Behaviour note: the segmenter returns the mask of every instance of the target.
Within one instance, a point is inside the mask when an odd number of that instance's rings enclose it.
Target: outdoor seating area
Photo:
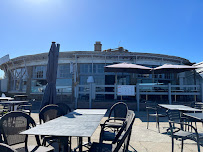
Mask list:
[[[197,109],[192,107],[181,105],[160,104],[146,101],[146,111],[141,111],[139,112],[130,110],[126,103],[122,102],[112,103],[112,107],[109,109],[80,109],[72,110],[69,106],[64,103],[52,104],[44,106],[38,113],[30,113],[30,115],[21,111],[12,111],[4,114],[0,120],[1,136],[0,152],[3,149],[8,149],[7,151],[31,151],[30,149],[34,149],[34,151],[51,151],[60,152],[73,151],[77,152],[86,151],[94,152],[109,151],[115,152],[120,151],[139,152],[173,151],[200,152],[203,148],[203,129],[202,125],[203,119],[202,109]],[[200,103],[192,103],[195,104],[202,104]],[[62,108],[58,105],[63,105]]]

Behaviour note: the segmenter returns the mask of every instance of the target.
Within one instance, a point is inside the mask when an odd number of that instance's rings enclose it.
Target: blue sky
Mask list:
[[[188,59],[192,62],[199,62],[203,61],[203,9],[203,0],[1,0],[0,3],[0,53],[0,57],[9,54],[11,58],[26,55],[48,52],[52,41],[62,44],[60,51],[86,51],[93,50],[95,41],[101,41],[103,45],[103,49],[114,48],[122,46],[132,52],[140,52],[164,54],[182,57]]]

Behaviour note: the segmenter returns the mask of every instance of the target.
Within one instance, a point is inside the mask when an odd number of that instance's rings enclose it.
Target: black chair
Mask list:
[[[102,125],[101,128],[100,136],[99,141],[101,143],[104,141],[114,141],[116,136],[117,136],[118,132],[120,132],[120,129],[123,129],[121,128],[126,127],[127,123],[128,122],[130,121],[127,121],[131,115],[132,111],[130,110],[128,110],[127,116],[125,121],[123,122],[122,127],[118,129],[119,130],[115,132],[115,131],[108,129],[106,129],[105,125]]]
[[[168,110],[167,113],[169,121],[170,130],[170,134],[172,139],[172,152],[174,151],[174,137],[177,141],[177,139],[181,139],[181,151],[183,151],[184,140],[189,139],[196,141],[197,143],[198,152],[200,152],[199,137],[199,135],[196,128],[191,125],[188,124],[181,120],[181,115],[179,111],[177,110]],[[187,131],[186,132],[187,128],[191,128],[191,131]]]
[[[29,116],[31,113],[32,109],[32,105],[29,101],[28,103],[23,103],[18,105],[17,107],[17,111],[21,111],[27,113]]]
[[[159,118],[161,117],[165,117],[167,116],[165,110],[160,108],[156,102],[146,101],[145,104],[146,104],[147,120],[147,130],[149,126],[149,118],[151,117],[155,117],[156,119],[156,127],[158,127],[158,131],[160,132],[159,122]]]
[[[0,108],[1,106],[0,111],[0,116],[2,116],[10,111],[10,109],[8,105],[4,104],[5,105],[0,104]]]
[[[39,136],[35,136],[36,138],[37,146],[28,146],[28,142],[27,144],[28,139],[28,135],[20,135],[19,133],[28,129],[31,127],[32,127],[36,126],[35,122],[30,116],[25,113],[21,112],[10,112],[6,114],[0,119],[0,127],[3,138],[4,143],[10,145],[8,146],[16,145],[22,143],[26,144],[25,145],[25,147],[22,147],[15,150],[20,151],[33,151],[31,152],[38,151],[47,151],[52,152],[54,151],[53,147],[45,147],[41,146],[39,138]]]
[[[126,120],[128,109],[127,103],[126,105],[124,102],[118,102],[116,103],[111,107],[109,115],[107,120],[102,124],[101,123],[101,127],[107,129],[107,128],[112,129],[115,131],[115,129],[118,129],[122,127],[123,123]]]
[[[133,112],[132,111],[128,118],[123,124],[127,123],[126,124],[126,126],[123,126],[119,131],[112,143],[113,144],[101,143],[96,143],[94,142],[89,150],[89,152],[117,152],[119,151],[128,152],[128,148],[130,140],[132,128],[135,118],[135,113]]]
[[[67,104],[63,103],[57,103],[56,105],[60,106],[58,107],[62,109],[60,110],[62,110],[64,115],[69,114],[67,113],[71,112],[71,109]]]
[[[50,104],[45,106],[40,110],[39,117],[40,124],[47,122],[60,116],[61,116],[65,115],[63,110],[57,105]],[[42,145],[46,146],[47,141],[49,144],[47,145],[50,145],[54,143],[54,142],[58,142],[59,144],[59,149],[61,148],[60,144],[63,139],[63,137],[46,136],[45,136],[42,136],[43,140]]]
[[[51,120],[63,115],[64,115],[63,111],[62,111],[60,107],[59,109],[59,106],[51,104],[49,105],[44,106],[40,111],[39,116],[40,125],[41,123],[42,125],[42,121],[44,123]]]
[[[2,143],[0,143],[0,152],[18,152],[10,146]]]
[[[203,111],[203,104],[201,104],[197,102],[194,101],[193,103],[192,101],[190,106],[194,108],[199,109]]]

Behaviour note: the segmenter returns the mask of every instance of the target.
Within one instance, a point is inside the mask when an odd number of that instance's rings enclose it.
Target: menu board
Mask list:
[[[133,85],[118,85],[117,88],[117,95],[124,96],[135,96],[135,86]]]

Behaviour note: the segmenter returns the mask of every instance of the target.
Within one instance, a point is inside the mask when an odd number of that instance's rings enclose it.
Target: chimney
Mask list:
[[[101,52],[102,48],[102,45],[100,41],[96,41],[96,43],[94,45],[94,51],[98,51]]]

